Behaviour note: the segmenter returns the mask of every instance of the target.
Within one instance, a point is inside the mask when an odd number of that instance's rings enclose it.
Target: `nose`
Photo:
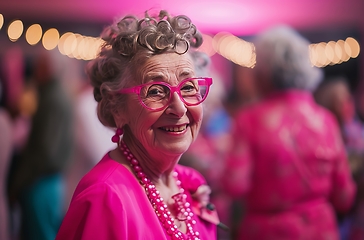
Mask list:
[[[176,91],[171,95],[171,99],[169,105],[167,106],[166,113],[169,114],[173,114],[179,117],[181,117],[187,112],[187,108],[186,106]]]

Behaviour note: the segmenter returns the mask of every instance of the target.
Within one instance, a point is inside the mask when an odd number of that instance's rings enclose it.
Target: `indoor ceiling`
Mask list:
[[[169,0],[150,1],[146,0],[63,0],[59,1],[41,0],[0,0],[0,13],[4,15],[5,21],[15,18],[31,21],[72,22],[89,22],[110,23],[116,17],[131,13],[139,15],[148,9],[167,9],[172,15],[181,14],[189,16],[201,31],[207,33],[216,33],[222,31],[228,31],[237,35],[252,34],[271,25],[281,23],[289,24],[297,28],[321,28],[327,26],[358,26],[363,32],[364,26],[364,17],[362,17],[364,10],[364,0],[358,0],[249,0],[183,0],[179,1]]]

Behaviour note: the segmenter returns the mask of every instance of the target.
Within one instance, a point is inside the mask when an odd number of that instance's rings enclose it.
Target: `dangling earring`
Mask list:
[[[115,135],[111,138],[112,142],[119,144],[120,140],[120,137],[123,133],[123,129],[121,128],[117,128]]]

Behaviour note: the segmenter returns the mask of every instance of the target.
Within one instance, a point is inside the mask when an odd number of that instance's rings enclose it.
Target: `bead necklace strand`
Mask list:
[[[132,168],[140,182],[145,190],[149,200],[153,207],[155,212],[166,231],[170,235],[173,240],[187,240],[184,236],[174,223],[174,219],[163,200],[155,186],[143,171],[138,161],[134,156],[126,145],[122,140],[120,146],[121,151],[129,162]],[[193,214],[190,208],[190,203],[186,201],[186,194],[184,194],[184,190],[181,186],[181,183],[178,179],[178,173],[174,172],[173,174],[176,179],[176,182],[179,188],[180,193],[173,196],[172,197],[176,202],[177,205],[178,215],[177,219],[181,220],[186,221],[187,232],[186,236],[188,240],[200,240],[199,236],[199,232],[195,231],[193,227],[197,222],[193,219]]]

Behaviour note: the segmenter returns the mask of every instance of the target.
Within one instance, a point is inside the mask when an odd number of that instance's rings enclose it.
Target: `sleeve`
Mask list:
[[[62,223],[55,240],[89,240],[128,239],[126,214],[124,210],[123,205],[119,196],[110,186],[103,184],[97,184],[81,193],[73,199]]]
[[[235,124],[235,131],[233,131],[233,138],[232,145],[226,157],[224,173],[221,180],[222,180],[223,188],[226,193],[234,198],[239,198],[245,194],[249,190],[251,183],[252,161],[251,150],[249,138],[249,129],[250,125],[247,116],[242,115],[236,119]]]
[[[342,213],[346,212],[350,209],[353,204],[355,198],[356,192],[356,186],[352,176],[347,155],[346,150],[340,136],[337,137],[338,140],[337,145],[339,152],[334,168],[332,178],[332,189],[330,199],[334,207],[337,211]],[[339,136],[338,129],[337,131],[336,131]]]

